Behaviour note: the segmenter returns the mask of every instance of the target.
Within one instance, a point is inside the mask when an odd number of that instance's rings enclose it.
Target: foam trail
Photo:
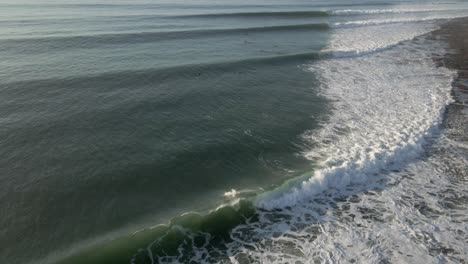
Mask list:
[[[359,56],[371,54],[383,51],[393,47],[405,41],[413,39],[416,36],[431,32],[439,27],[434,23],[426,23],[422,25],[415,26],[414,22],[407,24],[392,24],[369,27],[349,28],[345,28],[335,29],[335,31],[331,38],[330,43],[325,49],[325,51],[333,54],[333,56],[338,58]],[[382,32],[386,32],[386,34],[382,34]],[[358,39],[361,41],[354,41]]]
[[[346,15],[379,14],[394,14],[417,13],[434,12],[449,11],[456,11],[460,9],[438,8],[400,8],[398,9],[360,9],[362,10],[356,9],[351,9],[337,10],[331,11],[331,14],[336,15]]]
[[[460,14],[458,15],[442,15],[426,17],[412,17],[392,18],[374,19],[362,20],[342,22],[333,23],[333,27],[337,28],[344,27],[355,27],[368,26],[388,24],[401,23],[418,22],[449,19],[466,16],[466,14]]]
[[[437,132],[444,109],[451,99],[449,92],[453,73],[451,71],[434,67],[430,50],[420,48],[425,40],[421,39],[405,44],[405,48],[397,48],[372,56],[366,56],[349,59],[333,59],[320,61],[310,67],[312,71],[319,73],[324,84],[323,91],[327,97],[334,101],[335,110],[330,123],[320,133],[310,136],[310,139],[323,147],[305,154],[309,159],[319,162],[319,167],[310,178],[291,188],[280,188],[259,197],[256,202],[257,206],[268,209],[282,208],[306,201],[315,195],[330,189],[344,189],[347,185],[365,183],[382,171],[403,166],[420,155],[427,139]]]

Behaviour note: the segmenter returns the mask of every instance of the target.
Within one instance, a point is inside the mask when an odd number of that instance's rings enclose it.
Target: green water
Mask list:
[[[40,4],[1,4],[0,71],[1,122],[0,134],[1,216],[0,256],[10,262],[21,263],[69,254],[113,238],[127,236],[137,230],[162,223],[186,211],[206,212],[225,202],[224,193],[233,189],[250,191],[250,195],[272,187],[310,168],[310,164],[299,153],[309,146],[300,138],[304,132],[319,127],[327,112],[326,101],[317,94],[319,87],[316,77],[301,66],[317,59],[317,54],[326,43],[331,30],[325,24],[327,14],[308,7],[313,12],[230,16],[228,20],[214,16],[180,16],[204,13],[265,12],[305,9],[300,6],[236,4],[232,6],[189,5],[164,3],[145,3],[113,5],[50,3]]]

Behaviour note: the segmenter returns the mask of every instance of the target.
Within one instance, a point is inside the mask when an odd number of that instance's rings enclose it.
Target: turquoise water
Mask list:
[[[323,74],[310,70],[309,65],[339,57],[354,57],[374,53],[430,31],[440,20],[465,15],[464,3],[401,3],[390,1],[253,1],[222,2],[208,1],[73,1],[14,2],[2,0],[0,4],[0,152],[0,258],[9,263],[44,263],[60,261],[67,263],[130,263],[151,263],[151,258],[137,250],[157,241],[156,251],[161,257],[174,255],[187,238],[203,240],[198,247],[203,247],[205,236],[189,235],[167,227],[147,228],[172,221],[174,226],[183,225],[197,234],[210,233],[214,239],[206,242],[218,251],[229,238],[229,230],[256,215],[253,200],[266,190],[274,190],[284,182],[299,176],[308,177],[319,161],[307,154],[321,145],[308,137],[325,129],[333,119],[336,98],[327,95]],[[195,251],[190,249],[178,262],[189,262]],[[174,217],[192,211],[201,213],[182,220]],[[229,261],[220,254],[207,262]],[[223,204],[236,204],[217,212],[211,211]],[[174,262],[173,258],[161,258],[160,262]],[[239,210],[238,199],[246,199]],[[372,32],[362,36],[352,32]],[[130,238],[134,231],[145,230]]]

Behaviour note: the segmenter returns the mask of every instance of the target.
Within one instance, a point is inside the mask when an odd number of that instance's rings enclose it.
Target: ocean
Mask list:
[[[257,0],[249,1],[175,0],[62,1],[0,0],[0,263],[402,263],[465,263],[468,258],[468,151],[464,120],[458,126],[451,125],[447,107],[455,102],[452,87],[458,72],[439,62],[453,52],[443,36],[431,33],[451,19],[468,16],[468,2],[451,0],[429,1],[391,1]]]

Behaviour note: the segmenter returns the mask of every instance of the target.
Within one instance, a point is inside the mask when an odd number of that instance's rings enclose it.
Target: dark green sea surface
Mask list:
[[[317,127],[327,111],[326,100],[317,94],[319,85],[314,74],[305,71],[302,65],[317,59],[318,53],[327,42],[330,30],[324,22],[327,14],[323,12],[296,13],[280,12],[298,8],[284,6],[261,8],[239,6],[242,11],[261,10],[265,13],[227,17],[207,16],[175,17],[185,13],[196,14],[208,10],[203,7],[170,6],[162,9],[156,4],[126,5],[25,5],[4,5],[1,12],[5,32],[0,39],[1,68],[0,73],[0,155],[0,211],[1,216],[0,256],[12,263],[35,262],[51,254],[126,235],[142,228],[165,222],[175,216],[188,211],[206,212],[224,202],[223,193],[232,189],[259,192],[260,188],[269,188],[308,169],[311,165],[299,154],[305,147],[301,134]],[[233,13],[232,8],[216,8],[215,13]],[[7,9],[17,13],[9,16]]]

